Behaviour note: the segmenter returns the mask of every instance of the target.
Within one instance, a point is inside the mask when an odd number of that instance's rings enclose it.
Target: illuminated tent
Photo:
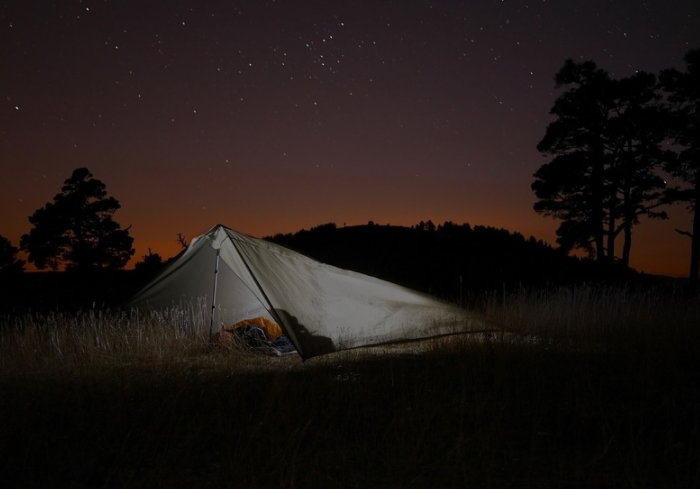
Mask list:
[[[485,320],[473,317],[463,310],[426,295],[377,278],[325,264],[276,244],[244,235],[218,224],[206,233],[194,239],[185,251],[131,301],[131,305],[157,308],[178,306],[194,301],[202,301],[211,312],[210,335],[214,324],[216,329],[253,317],[268,317],[277,322],[304,359],[345,349],[486,329]]]

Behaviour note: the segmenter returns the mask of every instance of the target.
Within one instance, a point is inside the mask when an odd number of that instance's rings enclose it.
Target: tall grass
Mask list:
[[[176,307],[154,311],[90,310],[71,314],[59,312],[0,317],[0,372],[3,377],[18,376],[44,376],[76,374],[95,374],[103,370],[135,368],[177,373],[195,368],[218,368],[223,364],[242,367],[249,363],[253,366],[263,364],[263,359],[241,348],[234,354],[212,354],[208,339],[209,310],[199,303],[189,307]]]
[[[485,315],[496,324],[502,325],[504,329],[526,337],[540,339],[548,343],[587,349],[614,349],[619,353],[654,355],[678,354],[680,350],[697,349],[700,325],[700,297],[679,289],[663,289],[602,286],[564,287],[551,290],[533,289],[522,289],[515,293],[493,294],[486,299]]]
[[[136,362],[155,364],[174,360],[184,354],[202,338],[197,333],[197,319],[181,311],[169,310],[151,314],[146,317],[136,311],[90,311],[74,314],[54,313],[35,315],[30,313],[20,317],[3,317],[0,332],[0,343],[3,354],[0,360],[0,367],[5,374],[13,372],[45,372],[55,369],[71,368],[88,370],[99,366],[128,364]]]
[[[454,336],[407,344],[354,350],[303,361],[296,357],[260,357],[240,348],[229,351],[208,349],[208,319],[202,308],[145,314],[129,311],[88,311],[73,315],[55,314],[3,317],[0,333],[0,487],[510,487],[700,487],[700,387],[696,356],[700,335],[700,308],[697,296],[620,288],[583,287],[542,292],[528,290],[486,297],[483,309],[486,318],[503,326],[503,332]]]

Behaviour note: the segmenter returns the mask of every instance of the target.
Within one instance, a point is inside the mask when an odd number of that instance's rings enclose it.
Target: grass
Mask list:
[[[145,317],[129,312],[89,311],[73,315],[52,314],[2,318],[0,333],[0,481],[1,487],[418,487],[700,487],[700,382],[696,357],[700,343],[700,302],[697,296],[617,288],[578,287],[547,292],[523,290],[513,294],[487,297],[480,306],[489,319],[504,326],[506,332],[487,335],[457,336],[401,345],[353,350],[301,362],[297,356],[263,357],[243,350],[211,351],[199,328],[207,320],[199,310],[162,312]]]

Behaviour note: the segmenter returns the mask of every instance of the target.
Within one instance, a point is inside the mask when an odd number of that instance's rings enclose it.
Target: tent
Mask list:
[[[131,300],[130,305],[154,308],[172,307],[201,300],[211,312],[209,331],[253,317],[267,317],[277,322],[303,359],[346,349],[470,331],[482,331],[488,328],[484,320],[470,315],[462,309],[429,296],[374,277],[328,265],[269,241],[253,238],[218,224],[196,239],[161,273]]]

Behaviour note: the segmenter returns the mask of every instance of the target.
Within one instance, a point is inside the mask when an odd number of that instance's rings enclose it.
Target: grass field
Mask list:
[[[503,333],[456,336],[401,345],[353,350],[301,362],[298,356],[267,357],[240,350],[209,350],[206,336],[196,332],[206,319],[200,311],[171,311],[144,317],[131,312],[91,311],[68,315],[59,313],[0,318],[0,487],[161,487],[172,488],[238,487],[397,487],[605,487],[700,488],[700,376],[697,356],[700,345],[700,301],[696,295],[617,288],[580,287],[543,292],[528,291],[482,298],[477,307],[487,318],[504,327]]]

